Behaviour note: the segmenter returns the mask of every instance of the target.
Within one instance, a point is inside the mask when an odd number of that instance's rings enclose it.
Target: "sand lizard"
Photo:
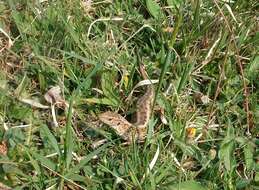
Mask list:
[[[143,141],[145,138],[147,133],[147,129],[148,123],[149,122],[152,110],[152,105],[154,98],[154,88],[152,84],[148,84],[146,92],[137,102],[136,119],[136,123],[131,123],[126,120],[125,118],[118,114],[117,113],[108,111],[103,113],[99,115],[99,119],[104,123],[108,125],[114,129],[116,133],[120,136],[125,140],[129,142],[132,142],[132,140]],[[146,80],[147,74],[142,74]]]

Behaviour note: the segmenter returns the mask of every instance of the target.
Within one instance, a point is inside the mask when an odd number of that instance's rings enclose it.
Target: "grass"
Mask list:
[[[259,96],[258,13],[259,3],[251,0],[221,1],[203,1],[197,0],[181,2],[176,0],[158,1],[150,0],[128,1],[88,1],[70,0],[52,1],[5,0],[0,2],[0,123],[0,179],[1,185],[15,189],[184,189],[192,190],[201,189],[258,189],[259,183],[258,131],[259,121]],[[138,64],[144,64],[150,78],[160,80],[156,86],[156,103],[153,116],[149,124],[148,136],[144,144],[124,145],[122,140],[112,130],[98,122],[97,115],[108,110],[115,111],[134,121],[135,100],[144,93],[144,88],[133,94],[133,98],[127,101],[133,87],[142,79],[138,70]],[[57,120],[59,127],[54,127],[51,109],[44,109],[24,103],[24,99],[44,105],[50,105],[44,98],[44,94],[53,86],[60,86],[62,95],[69,104],[69,109],[55,108]],[[107,138],[107,142],[97,147],[92,147],[98,141]]]

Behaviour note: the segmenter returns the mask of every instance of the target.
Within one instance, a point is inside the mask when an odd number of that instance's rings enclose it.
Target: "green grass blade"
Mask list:
[[[179,11],[178,9],[178,15],[177,20],[175,25],[174,30],[172,34],[171,39],[169,42],[169,47],[170,49],[173,48],[174,45],[176,40],[177,35],[182,24],[183,20],[183,18],[181,9],[181,7]]]
[[[185,66],[184,71],[181,76],[179,84],[177,88],[177,93],[179,94],[180,92],[183,88],[186,83],[187,80],[194,67],[194,64],[190,63],[187,63]]]
[[[75,41],[77,45],[84,54],[87,55],[90,53],[91,55],[91,51],[88,51],[88,53],[85,49],[87,48],[83,46],[81,41],[80,38],[79,34],[78,34],[73,30],[74,26],[70,23],[66,21],[63,18],[63,23],[64,23],[67,30],[71,36],[74,41]]]
[[[154,0],[146,0],[146,4],[147,8],[150,13],[154,18],[158,19],[160,15],[164,14],[163,13],[159,4]]]
[[[43,156],[42,155],[32,151],[30,151],[34,158],[39,161],[42,165],[44,165],[54,171],[56,171],[57,167],[57,163],[56,165],[55,163],[51,161],[47,158]]]
[[[169,65],[174,61],[175,56],[171,55],[173,54],[172,50],[169,50],[166,56],[165,62],[163,63],[161,73],[159,78],[159,82],[157,87],[154,99],[154,101],[152,111],[154,108],[154,106],[159,92],[162,86],[162,84],[164,80],[165,75]]]
[[[47,126],[45,125],[43,125],[40,129],[40,130],[42,134],[43,135],[47,138],[50,144],[58,154],[60,157],[61,155],[61,154],[59,146],[57,141],[55,137],[51,132]]]
[[[34,169],[40,177],[41,173],[41,170],[39,165],[37,161],[35,161],[37,160],[32,157],[34,156],[31,156],[30,152],[29,154],[29,150],[30,149],[26,148],[26,152],[30,160],[30,162]]]
[[[91,159],[102,151],[106,149],[110,144],[111,143],[108,143],[104,145],[95,150],[89,154],[83,159],[74,167],[67,171],[66,176],[70,176],[72,174],[76,172],[80,172],[78,171],[87,164]]]
[[[61,52],[65,55],[67,55],[69,56],[65,58],[67,59],[71,58],[75,58],[82,61],[86,64],[96,65],[95,64],[97,63],[93,61],[82,56],[81,56],[78,54],[74,52],[70,52],[62,50],[56,49]]]
[[[102,64],[101,63],[97,63],[94,67],[89,73],[85,79],[80,83],[74,92],[74,94],[73,92],[75,98],[79,95],[80,89],[85,86],[86,86],[87,82],[88,83],[92,76],[94,76],[97,72],[98,71],[102,68]]]
[[[196,181],[192,180],[188,181],[186,181],[178,183],[177,183],[170,185],[167,186],[166,189],[175,190],[205,190],[208,188],[203,187],[201,184]]]
[[[72,113],[73,99],[73,95],[70,100],[69,106],[69,110],[67,116],[66,130],[65,143],[64,152],[66,167],[68,169],[70,165],[72,158],[72,153],[74,145],[73,137],[72,122]]]

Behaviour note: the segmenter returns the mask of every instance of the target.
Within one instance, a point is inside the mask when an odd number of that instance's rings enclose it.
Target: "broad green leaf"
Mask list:
[[[157,175],[156,176],[156,184],[162,183],[161,182],[168,174],[168,172],[169,174],[171,169],[170,165],[168,168],[168,164],[169,163],[165,162],[156,170]]]
[[[39,165],[37,161],[33,158],[29,152],[29,150],[30,149],[26,148],[26,152],[30,160],[31,165],[33,166],[38,175],[41,175],[41,170]]]
[[[47,138],[50,144],[58,154],[59,156],[61,155],[58,143],[55,137],[51,132],[47,126],[45,125],[43,125],[40,129],[40,130],[43,136]]]
[[[251,189],[249,188],[248,188],[251,182],[251,180],[247,179],[241,179],[237,181],[236,185],[236,189],[240,190],[247,189]]]
[[[246,167],[248,171],[251,171],[253,169],[254,165],[254,158],[253,160],[254,149],[253,145],[249,142],[248,141],[244,148],[244,154]]]
[[[73,95],[70,100],[69,109],[67,116],[66,131],[65,141],[64,154],[66,162],[66,168],[68,169],[70,165],[72,158],[72,154],[74,143],[73,138],[72,121],[72,113],[73,99]]]
[[[97,71],[101,69],[102,68],[102,64],[100,63],[99,63],[95,65],[84,80],[84,81],[81,82],[78,86],[74,92],[74,94],[73,92],[75,98],[77,97],[82,87],[83,89],[83,86],[85,91],[86,89],[86,87],[85,87],[88,83],[89,85],[89,80],[91,80],[91,77],[95,75]]]
[[[1,163],[1,173],[2,171],[6,174],[14,175],[18,175],[21,176],[25,178],[29,178],[29,175],[25,174],[24,171],[23,171],[16,166],[15,165],[3,163],[2,165]]]
[[[173,54],[172,50],[169,50],[167,53],[166,57],[163,63],[162,62],[163,66],[162,64],[161,74],[160,74],[158,86],[157,86],[155,95],[154,100],[154,102],[156,102],[156,100],[158,96],[158,94],[162,86],[163,80],[164,82],[165,73],[166,73],[168,68],[171,63],[173,63],[174,59],[175,59],[175,55]],[[153,105],[154,108],[155,103]],[[153,110],[153,108],[151,109]]]
[[[158,3],[154,0],[146,0],[146,2],[147,8],[150,13],[153,17],[157,19],[157,17],[158,19],[161,14],[162,16],[162,12],[160,7]]]
[[[175,142],[175,145],[179,146],[184,153],[185,154],[189,156],[194,157],[201,162],[202,162],[202,158],[200,150],[196,146],[195,144],[189,145],[179,140],[175,139],[174,144]]]
[[[184,70],[184,72],[183,72],[178,85],[177,89],[178,95],[181,91],[182,88],[183,90],[184,84],[185,86],[187,80],[191,73],[194,67],[194,64],[190,63],[191,64],[186,63]]]
[[[118,106],[120,103],[120,101],[118,97],[117,91],[114,84],[114,81],[116,81],[116,75],[112,72],[105,72],[102,74],[101,83],[102,88],[104,95],[111,101],[109,102],[113,102],[113,104]]]
[[[43,165],[54,171],[56,171],[57,167],[57,164],[53,163],[52,161],[45,157],[40,154],[36,153],[37,152],[30,151],[30,152],[35,159],[37,160]]]
[[[183,142],[176,139],[175,138],[175,142],[174,142],[176,146],[177,146],[184,152],[188,155],[193,156],[195,154],[195,150],[190,146],[192,145],[188,145]]]
[[[46,88],[46,83],[45,76],[40,72],[39,71],[38,76],[39,85],[41,92],[44,92]]]
[[[25,74],[23,78],[17,88],[15,89],[14,94],[18,97],[20,97],[25,90],[28,85],[29,80],[26,74]]]
[[[168,7],[169,6],[173,8],[175,7],[179,8],[182,2],[182,0],[167,0]]]
[[[176,190],[207,190],[207,188],[206,188],[199,183],[193,180],[189,180],[191,181],[187,181],[173,184],[174,185],[170,185],[165,189]]]
[[[104,72],[103,74],[102,72],[101,85],[102,89],[105,96],[109,97],[114,95],[114,90],[115,86],[114,83],[116,80],[116,74],[115,76],[114,72]]]
[[[32,113],[32,109],[30,107],[26,106],[22,106],[19,104],[12,103],[9,109],[9,112],[7,113],[9,117],[15,119],[20,120],[18,119],[22,120],[26,120],[31,117]]]
[[[155,117],[152,117],[149,122],[148,129],[148,131],[146,139],[147,139],[146,142],[150,142],[151,139],[153,134],[154,128],[156,125],[158,120],[156,119],[153,118]]]
[[[252,79],[256,78],[257,76],[258,78],[259,66],[259,56],[256,56],[249,64],[247,68],[248,68],[246,71],[248,77]]]
[[[86,182],[87,180],[86,181],[87,177],[76,174],[73,174],[69,176],[68,179],[72,180],[70,181],[75,181],[80,182],[78,181],[82,182]]]
[[[240,146],[244,146],[247,141],[247,139],[241,136],[237,137],[236,136],[235,140],[238,144],[239,143]]]
[[[222,143],[219,152],[219,157],[220,159],[223,163],[225,167],[229,172],[232,171],[233,168],[235,163],[234,151],[235,147],[234,130],[233,127],[229,126],[228,125],[228,129],[227,134]]]
[[[225,166],[225,168],[229,171],[231,171],[233,168],[234,153],[233,155],[235,145],[233,141],[230,141],[222,145],[221,146],[219,153],[219,157]]]

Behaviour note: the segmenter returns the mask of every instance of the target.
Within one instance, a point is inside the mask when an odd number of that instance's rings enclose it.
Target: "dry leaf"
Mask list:
[[[204,105],[209,103],[210,100],[208,96],[207,95],[203,95],[201,98],[201,100]]]
[[[92,143],[91,147],[94,149],[95,149],[107,142],[107,139],[101,139],[103,140],[99,140]]]
[[[0,190],[11,190],[11,188],[7,186],[0,182]]]
[[[54,126],[57,127],[59,126],[57,120],[55,112],[55,105],[60,106],[66,109],[67,107],[68,109],[68,104],[61,95],[61,90],[59,86],[55,86],[48,90],[48,91],[44,96],[45,100],[51,104],[51,112],[53,119]],[[73,110],[72,111],[73,113]]]
[[[90,9],[91,11],[92,7],[92,0],[84,0],[81,2],[81,6],[83,7],[86,12],[89,12]]]
[[[33,107],[44,109],[49,109],[49,106],[44,105],[38,102],[37,100],[33,99],[20,98],[19,100],[24,103],[27,104],[31,105]]]
[[[164,108],[160,108],[159,110],[160,116],[160,118],[162,122],[164,125],[168,125],[168,122],[165,116],[165,112]]]
[[[167,33],[171,33],[175,30],[174,29],[173,27],[165,27],[167,28],[163,28],[162,30]]]
[[[145,79],[147,80],[143,80],[138,83],[134,86],[132,90],[129,94],[126,100],[127,101],[129,101],[132,97],[133,93],[135,89],[141,86],[154,84],[159,82],[159,80],[153,80]]]
[[[211,160],[215,159],[216,155],[217,155],[217,151],[216,150],[212,148],[211,150],[210,148],[209,155],[209,156]]]
[[[193,160],[186,160],[182,165],[183,168],[187,170],[189,170],[193,168],[197,165],[197,162]]]
[[[0,52],[1,52],[5,49],[9,49],[13,46],[13,42],[10,37],[7,33],[8,32],[5,32],[0,26],[0,34],[3,34],[7,39],[7,41],[5,45],[4,43],[4,47],[0,47]],[[0,43],[2,41],[0,37]]]
[[[54,86],[56,87],[53,87],[50,89],[48,91],[44,96],[45,100],[50,103],[53,104],[59,103],[63,103],[64,101],[65,100],[61,97],[60,93],[61,95],[61,90],[59,86]]]
[[[0,155],[7,155],[7,152],[8,150],[6,141],[2,141],[0,144]]]

